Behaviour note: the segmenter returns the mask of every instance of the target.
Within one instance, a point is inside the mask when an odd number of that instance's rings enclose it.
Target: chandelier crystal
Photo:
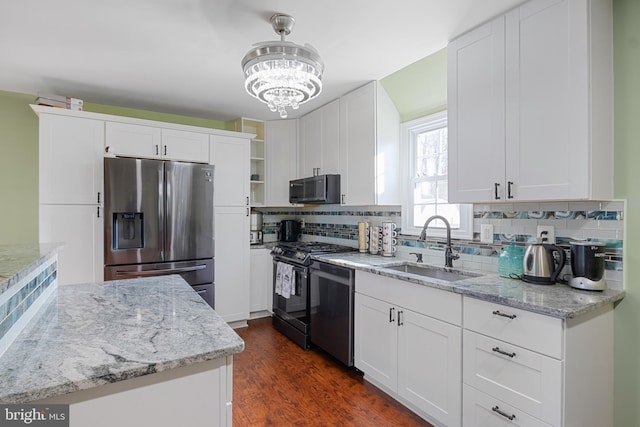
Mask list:
[[[295,110],[302,104],[318,96],[322,90],[322,85],[321,81],[324,65],[317,51],[311,46],[307,44],[303,46],[284,40],[285,36],[289,35],[295,23],[293,17],[283,14],[276,14],[271,17],[271,22],[274,29],[281,37],[280,41],[256,43],[254,48],[246,54],[241,63],[245,77],[245,89],[252,96],[265,103],[272,112],[279,112],[281,118],[286,118],[288,114],[286,108],[290,107]]]

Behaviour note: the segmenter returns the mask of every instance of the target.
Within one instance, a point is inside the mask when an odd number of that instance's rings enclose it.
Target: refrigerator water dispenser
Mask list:
[[[144,227],[143,212],[117,212],[113,214],[113,242],[115,250],[122,249],[127,249],[144,248]]]

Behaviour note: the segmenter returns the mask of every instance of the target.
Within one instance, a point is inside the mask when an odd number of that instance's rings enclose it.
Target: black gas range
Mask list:
[[[307,266],[311,264],[311,255],[347,252],[357,251],[356,248],[335,244],[320,242],[306,242],[296,241],[294,242],[280,242],[272,248],[271,254],[280,261],[293,263],[294,264]]]
[[[273,313],[272,322],[275,328],[287,336],[303,348],[308,350],[311,346],[310,335],[310,286],[309,267],[312,262],[312,255],[348,252],[357,251],[357,248],[322,242],[296,242],[279,242],[271,251],[273,258]]]

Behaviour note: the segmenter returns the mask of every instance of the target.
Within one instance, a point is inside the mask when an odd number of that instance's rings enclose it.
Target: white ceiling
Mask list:
[[[244,92],[240,60],[255,42],[280,39],[271,28],[269,17],[276,12],[291,14],[296,20],[296,26],[287,40],[302,44],[309,43],[319,51],[325,63],[322,94],[289,116],[297,117],[371,80],[380,79],[445,47],[449,39],[522,2],[514,0],[245,0],[0,0],[0,90],[32,94],[57,94],[75,97],[89,102],[226,121],[241,116],[259,119],[277,119],[278,115]]]

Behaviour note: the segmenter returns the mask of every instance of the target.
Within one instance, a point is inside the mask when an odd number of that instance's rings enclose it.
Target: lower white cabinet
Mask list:
[[[264,313],[271,310],[272,306],[272,301],[273,263],[271,254],[269,249],[263,248],[258,248],[254,249],[250,249],[250,310],[252,317],[260,317],[260,312]],[[254,316],[254,312],[259,315]]]
[[[445,426],[461,426],[461,356],[462,332],[459,326],[428,315],[442,310],[447,312],[446,317],[451,317],[460,322],[461,296],[452,293],[373,274],[356,271],[355,319],[355,366],[365,373],[365,378],[388,393],[427,420]],[[421,305],[425,310],[419,313]]]
[[[465,296],[463,300],[464,331],[463,338],[464,405],[463,425],[468,426],[495,426],[499,425],[536,426],[613,426],[613,309],[611,304],[575,318],[563,320]]]
[[[250,260],[249,225],[248,207],[215,206],[215,311],[227,322],[245,322],[249,318],[250,294],[249,284],[250,276],[250,271],[248,267]]]
[[[39,213],[39,236],[41,242],[55,242],[64,245],[58,256],[58,283],[62,285],[69,284],[98,282],[103,280],[103,249],[104,234],[103,230],[104,222],[102,208],[98,205],[56,205],[40,204]]]
[[[465,426],[484,427],[551,427],[551,425],[543,422],[531,416],[517,408],[465,384],[463,386],[463,417]]]

